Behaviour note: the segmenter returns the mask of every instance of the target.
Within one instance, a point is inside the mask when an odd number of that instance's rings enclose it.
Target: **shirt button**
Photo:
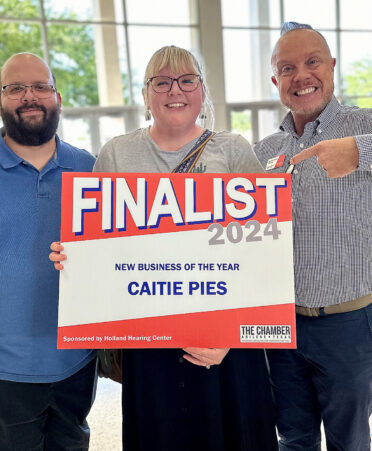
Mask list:
[[[298,170],[296,169],[294,169],[293,173],[296,174],[298,173]]]
[[[180,387],[183,388],[185,387],[185,382],[183,381],[182,380],[179,384]]]
[[[372,171],[372,164],[370,164],[370,168]]]
[[[182,407],[181,410],[182,413],[187,413],[187,408],[186,407]]]
[[[319,134],[323,133],[322,132],[321,128],[320,130],[319,128],[317,132],[319,133],[317,134]]]
[[[181,357],[182,358],[179,358],[178,362],[181,363],[185,362],[183,361],[185,360]]]
[[[304,144],[302,142],[300,145],[300,148],[303,148],[304,146]]]

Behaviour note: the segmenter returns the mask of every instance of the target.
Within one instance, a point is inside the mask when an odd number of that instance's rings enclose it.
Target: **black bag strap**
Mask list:
[[[192,148],[182,161],[173,169],[172,173],[189,173],[192,171],[201,155],[207,143],[216,133],[209,130],[207,128],[203,133],[198,139]]]

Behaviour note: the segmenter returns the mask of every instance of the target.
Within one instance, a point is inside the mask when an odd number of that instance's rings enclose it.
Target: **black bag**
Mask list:
[[[98,359],[98,376],[101,377],[109,378],[115,382],[122,383],[122,349],[100,349],[97,351]]]

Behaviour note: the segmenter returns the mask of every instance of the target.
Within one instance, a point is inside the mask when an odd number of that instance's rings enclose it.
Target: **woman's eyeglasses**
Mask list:
[[[145,84],[150,83],[154,91],[158,93],[164,93],[169,92],[172,88],[173,82],[177,82],[180,89],[185,92],[190,92],[196,90],[202,78],[198,75],[192,74],[184,74],[177,78],[173,78],[166,76],[155,76],[148,79]]]

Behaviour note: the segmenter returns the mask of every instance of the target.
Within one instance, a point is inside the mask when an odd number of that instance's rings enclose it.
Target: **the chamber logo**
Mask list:
[[[283,343],[291,343],[291,325],[240,325],[240,340],[242,343],[247,342],[260,342]]]

